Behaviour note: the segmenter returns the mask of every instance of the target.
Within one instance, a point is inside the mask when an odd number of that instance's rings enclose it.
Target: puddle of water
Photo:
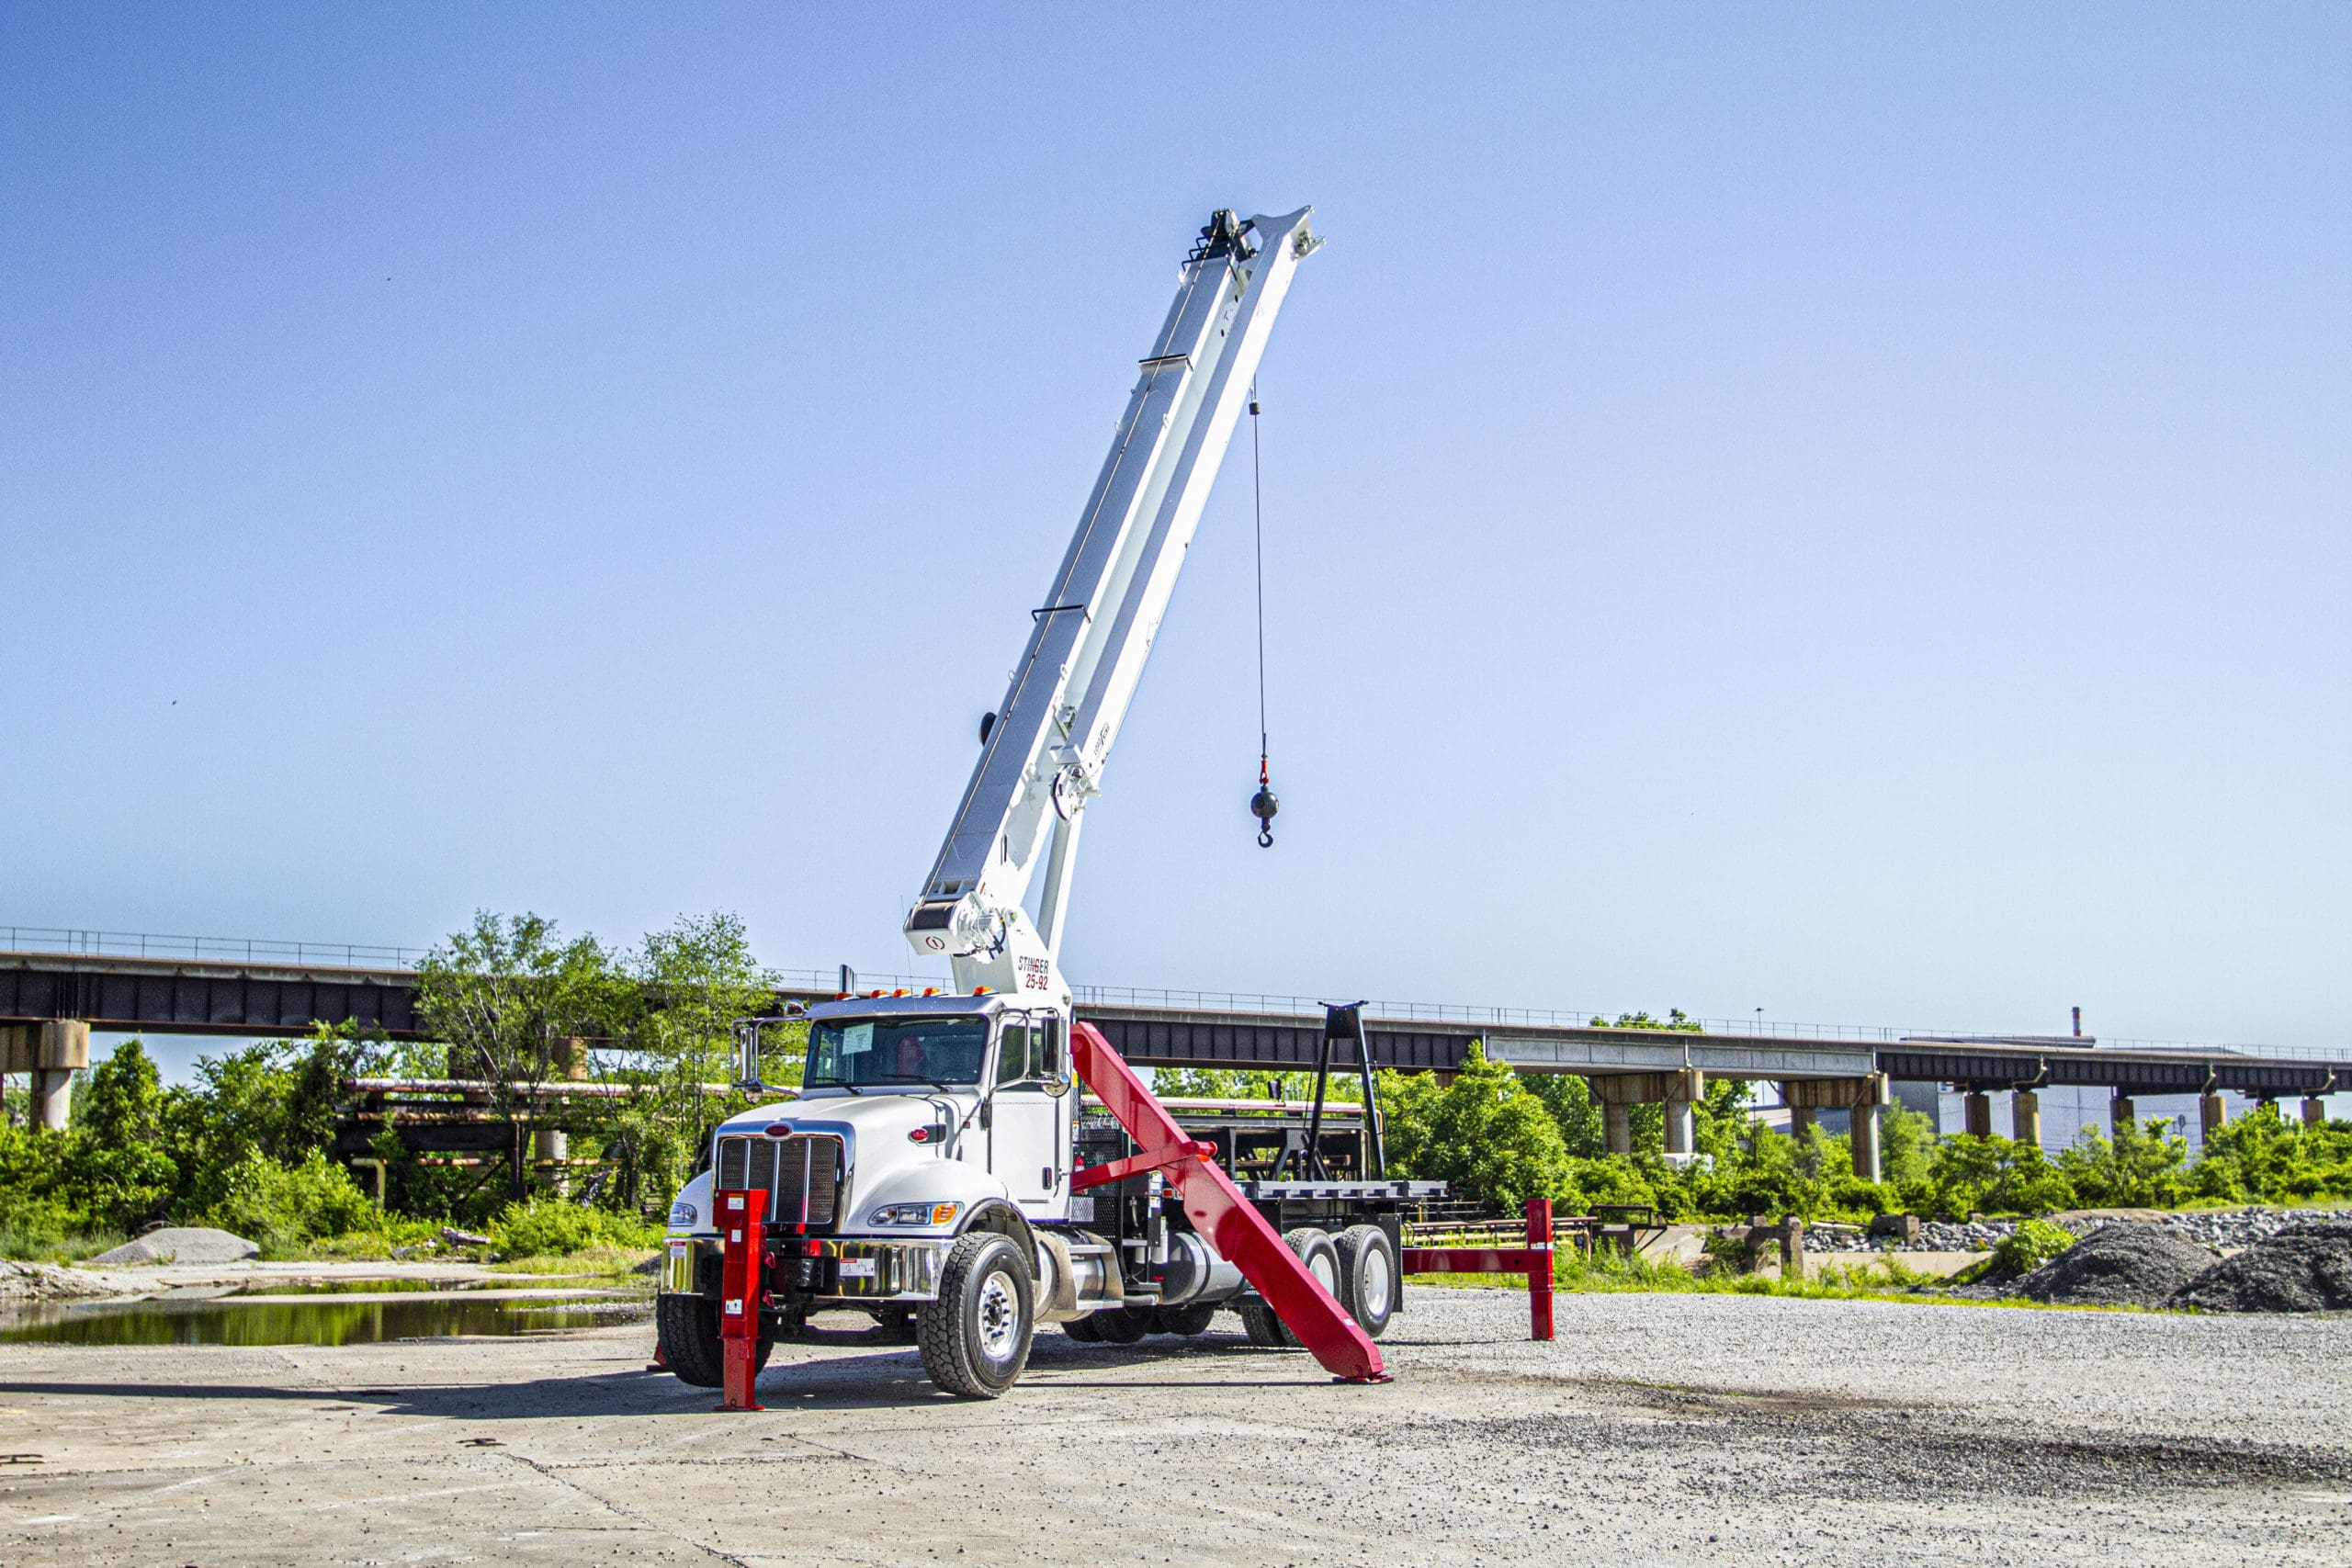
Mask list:
[[[409,1292],[450,1292],[486,1290],[549,1290],[560,1293],[565,1280],[588,1278],[581,1275],[501,1274],[458,1280],[405,1277],[372,1278],[352,1276],[331,1279],[278,1280],[266,1277],[257,1278],[218,1293],[227,1297],[272,1297]]]
[[[223,1293],[230,1297],[393,1293],[398,1292],[447,1292],[484,1288],[492,1281],[434,1280],[408,1278],[371,1279],[345,1278],[330,1280],[282,1280],[261,1279],[238,1285]]]
[[[241,1302],[229,1297],[210,1300],[49,1304],[0,1313],[0,1342],[39,1342],[96,1345],[341,1345],[458,1336],[511,1336],[604,1326],[650,1316],[648,1298],[537,1301],[482,1300],[445,1292],[396,1302]]]

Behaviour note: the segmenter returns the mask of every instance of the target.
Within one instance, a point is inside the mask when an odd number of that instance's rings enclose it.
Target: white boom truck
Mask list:
[[[811,1335],[810,1314],[849,1306],[916,1340],[933,1381],[967,1397],[1001,1394],[1022,1372],[1036,1322],[1059,1323],[1080,1338],[1131,1343],[1147,1332],[1202,1333],[1219,1303],[1235,1304],[1254,1341],[1273,1345],[1315,1311],[1304,1284],[1257,1288],[1211,1242],[1249,1252],[1237,1217],[1177,1196],[1201,1172],[1161,1168],[1211,1145],[1169,1141],[1159,1156],[1130,1156],[1136,1122],[1082,1113],[1072,1046],[1117,1063],[1074,1019],[1071,993],[1056,962],[1084,809],[1095,793],[1295,266],[1318,246],[1304,209],[1280,218],[1216,213],[1182,265],[1175,300],[1152,343],[1108,457],[1032,630],[905,933],[917,954],[949,962],[952,992],[848,998],[811,1008],[799,1095],[731,1119],[716,1132],[709,1166],[674,1201],[657,1313],[663,1360],[687,1382],[729,1388],[729,1337],[745,1361],[741,1398],[776,1339]],[[1375,1153],[1343,1182],[1252,1181],[1248,1200],[1288,1231],[1290,1251],[1367,1337],[1377,1337],[1398,1304],[1399,1216],[1406,1202],[1442,1192],[1439,1184],[1377,1180],[1377,1127],[1360,1122],[1356,1135]],[[752,1020],[744,1024],[741,1078],[756,1086],[763,1034],[783,1020]],[[1130,1109],[1151,1097],[1117,1064],[1122,1095]],[[1100,1167],[1159,1163],[1114,1181]]]

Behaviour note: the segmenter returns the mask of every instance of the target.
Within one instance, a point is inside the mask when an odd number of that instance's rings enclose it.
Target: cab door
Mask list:
[[[1068,1203],[1067,1117],[1071,1113],[1068,1080],[1052,1056],[1060,1035],[1043,1013],[1008,1012],[1002,1015],[987,1136],[989,1168],[1001,1180],[1023,1213],[1032,1219],[1058,1220],[1066,1217]]]

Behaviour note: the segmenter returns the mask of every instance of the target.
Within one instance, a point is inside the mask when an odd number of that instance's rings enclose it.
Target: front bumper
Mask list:
[[[772,1237],[763,1274],[772,1306],[800,1303],[923,1301],[935,1300],[940,1274],[955,1238],[889,1239]],[[717,1296],[723,1244],[718,1237],[669,1237],[660,1281],[662,1293]]]

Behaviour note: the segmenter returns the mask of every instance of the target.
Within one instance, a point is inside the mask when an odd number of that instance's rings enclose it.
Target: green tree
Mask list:
[[[1530,1198],[1558,1196],[1566,1190],[1569,1157],[1550,1113],[1505,1063],[1487,1059],[1482,1042],[1475,1042],[1453,1082],[1439,1089],[1429,1074],[1401,1081],[1388,1111],[1392,1168],[1423,1179],[1447,1180],[1453,1195],[1504,1211],[1517,1210]]]
[[[2166,1206],[2187,1195],[2187,1144],[2165,1118],[2151,1118],[2143,1122],[2127,1121],[2116,1126],[2111,1141],[2094,1128],[2086,1128],[2074,1146],[2061,1152],[2056,1163],[2078,1201],[2094,1206]]]
[[[181,1170],[166,1147],[165,1128],[171,1100],[141,1041],[126,1041],[95,1067],[74,1106],[74,1124],[62,1153],[62,1172],[72,1205],[89,1223],[132,1230],[169,1213],[180,1189]]]
[[[1588,1078],[1566,1074],[1529,1074],[1521,1079],[1526,1089],[1547,1111],[1561,1136],[1564,1148],[1575,1159],[1599,1159],[1604,1154],[1604,1128],[1601,1104],[1592,1097]]]
[[[569,1073],[579,1051],[623,1033],[643,1007],[636,982],[592,935],[560,942],[554,923],[531,913],[503,919],[486,911],[478,913],[472,926],[429,952],[417,969],[416,1015],[424,1033],[447,1044],[452,1069],[488,1085],[489,1110],[505,1127],[510,1156],[509,1196],[519,1201],[526,1190],[526,1135],[536,1089]]]
[[[643,1001],[628,1035],[628,1054],[613,1061],[607,1076],[639,1084],[641,1093],[610,1106],[603,1140],[605,1156],[618,1164],[619,1179],[609,1190],[619,1206],[636,1208],[649,1190],[664,1193],[679,1186],[719,1121],[751,1104],[747,1097],[710,1086],[732,1083],[737,1055],[735,1027],[740,1021],[775,1012],[775,976],[752,956],[744,923],[734,914],[718,912],[703,917],[682,917],[669,928],[647,935],[626,966]],[[806,1025],[771,1026],[763,1032],[762,1081],[784,1088],[800,1083],[806,1047]]]

